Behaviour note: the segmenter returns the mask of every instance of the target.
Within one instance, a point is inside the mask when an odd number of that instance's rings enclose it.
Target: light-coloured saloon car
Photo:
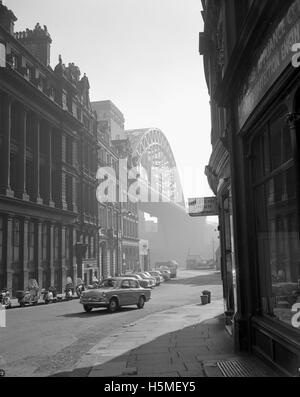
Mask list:
[[[85,311],[89,312],[94,308],[106,307],[110,312],[114,312],[119,308],[123,306],[136,305],[139,309],[143,308],[145,303],[151,298],[151,290],[146,288],[142,288],[136,279],[128,277],[113,277],[115,278],[104,279],[98,288],[84,291],[81,296],[80,301]]]

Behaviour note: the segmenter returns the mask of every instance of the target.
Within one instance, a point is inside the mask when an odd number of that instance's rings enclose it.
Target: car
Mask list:
[[[147,275],[150,277],[154,277],[156,281],[156,285],[159,286],[161,282],[160,277],[159,275],[155,274],[151,274],[151,273],[147,271],[148,272],[144,272],[146,276]]]
[[[161,267],[163,268],[161,268],[158,270],[162,273],[162,277],[163,276],[165,281],[167,281],[171,279],[171,273],[168,269]]]
[[[138,280],[132,277],[116,277],[104,279],[100,284],[99,288],[83,291],[80,298],[80,302],[86,312],[90,312],[94,308],[106,307],[110,312],[114,312],[123,306],[136,305],[141,310],[144,306],[145,302],[149,301],[151,297],[151,290],[146,288],[141,287]]]
[[[125,277],[132,277],[138,280],[141,287],[146,288],[152,288],[152,284],[151,284],[150,280],[144,279],[139,275],[130,273],[131,274],[126,274]]]
[[[140,273],[136,273],[136,274],[141,276],[142,278],[150,281],[150,285],[153,287],[157,286],[156,285],[156,279],[154,277],[146,275],[145,273],[139,272]]]
[[[154,276],[159,277],[160,281],[160,283],[164,282],[164,279],[160,271],[154,270],[150,271],[149,270],[150,275]]]

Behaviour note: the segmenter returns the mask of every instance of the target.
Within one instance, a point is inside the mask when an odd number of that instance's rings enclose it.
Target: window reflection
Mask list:
[[[287,113],[284,109],[276,119],[267,124],[266,129],[268,133],[260,133],[254,140],[252,146],[253,155],[252,166],[252,177],[255,206],[256,231],[257,237],[260,280],[261,304],[263,312],[291,326],[291,321],[293,314],[292,307],[296,302],[300,302],[300,259],[299,230],[296,202],[296,173],[292,155],[292,149],[290,133],[283,116]],[[257,166],[265,170],[264,176]]]

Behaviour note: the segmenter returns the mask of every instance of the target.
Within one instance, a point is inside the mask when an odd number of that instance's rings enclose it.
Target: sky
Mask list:
[[[203,30],[200,0],[40,0],[3,0],[3,4],[12,10],[18,19],[15,25],[15,31],[31,29],[39,22],[42,26],[46,25],[52,38],[51,53],[51,66],[55,68],[60,53],[64,63],[74,62],[88,76],[90,83],[90,99],[96,101],[109,99],[124,113],[126,129],[153,127],[161,129],[166,136],[172,148],[181,176],[185,198],[194,197],[213,196],[204,173],[204,168],[208,163],[211,152],[210,137],[210,117],[209,98],[203,68],[203,60],[198,51],[198,42],[199,32]]]

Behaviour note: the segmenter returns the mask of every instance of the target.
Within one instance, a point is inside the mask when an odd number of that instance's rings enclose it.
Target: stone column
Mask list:
[[[52,151],[52,128],[53,127],[49,126],[47,137],[47,163],[48,161],[47,168],[48,190],[48,195],[47,199],[48,201],[48,205],[53,208],[55,207],[52,194],[52,160],[53,156]]]
[[[22,253],[22,257],[23,277],[23,284],[25,289],[28,284],[29,275],[28,262],[28,241],[29,237],[28,235],[29,223],[29,219],[25,218],[24,217],[23,226],[23,238]]]
[[[3,142],[1,154],[0,159],[1,164],[0,171],[1,178],[0,179],[0,193],[8,196],[13,197],[15,193],[11,190],[10,183],[10,159],[11,137],[11,113],[12,101],[10,96],[6,94],[2,94],[1,101],[2,99],[2,138]]]
[[[63,210],[67,210],[66,195],[66,175],[63,169],[64,165],[66,162],[66,137],[64,133],[62,131],[61,140],[61,149],[60,147],[61,153],[61,162],[60,166],[61,172],[61,190],[60,205]]]
[[[71,273],[72,271],[72,277],[74,284],[75,285],[76,285],[77,275],[77,261],[76,250],[77,232],[75,226],[72,231],[72,260],[71,258],[72,263],[71,264],[72,268]]]
[[[42,205],[43,201],[40,196],[40,120],[38,116],[37,115],[34,124],[34,138],[33,159],[33,168],[34,188],[33,186],[34,192],[34,199],[37,203]]]
[[[6,268],[6,279],[7,279],[6,283],[6,287],[9,289],[13,288],[12,287],[12,282],[13,270],[12,266],[13,262],[13,220],[12,216],[9,215],[7,219],[7,243]]]
[[[20,151],[18,155],[17,166],[18,170],[17,174],[17,184],[16,195],[20,198],[26,201],[29,201],[29,197],[26,190],[26,150],[27,128],[27,110],[24,106],[20,106],[19,119],[19,149]]]
[[[66,284],[66,250],[65,252],[66,244],[66,229],[65,225],[61,225],[61,243],[60,241],[61,248],[60,252],[61,256],[61,280],[62,290],[63,292]]]
[[[52,224],[50,224],[49,237],[49,260],[50,282],[50,286],[54,286],[54,245],[54,225]]]
[[[38,221],[37,226],[37,234],[36,239],[37,237],[36,254],[36,265],[38,281],[39,287],[43,287],[42,286],[43,277],[42,279],[43,274],[42,257],[42,222]]]

